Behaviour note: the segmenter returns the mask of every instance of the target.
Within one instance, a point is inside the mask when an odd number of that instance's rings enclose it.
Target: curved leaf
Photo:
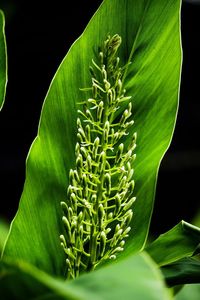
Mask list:
[[[6,46],[5,33],[4,29],[5,25],[4,15],[2,11],[0,9],[0,110],[2,109],[5,97],[6,86],[7,82],[7,57]]]
[[[180,259],[185,257],[192,256],[200,243],[200,228],[199,228],[184,221],[181,221],[180,223],[167,232],[161,235],[145,249],[158,265],[162,266],[176,261]]]
[[[0,274],[0,294],[4,296],[4,300],[11,299],[38,299],[47,299],[88,300],[113,300],[130,299],[157,300],[167,300],[171,299],[169,292],[163,282],[161,274],[157,267],[150,258],[146,254],[142,253],[142,254],[133,256],[109,267],[105,267],[100,270],[84,275],[75,280],[67,282],[56,279],[23,262],[13,262],[8,260],[8,262],[1,263]]]
[[[128,95],[132,95],[134,111],[135,126],[132,131],[138,131],[138,143],[135,173],[137,201],[134,210],[131,235],[128,241],[124,255],[134,251],[139,251],[144,245],[148,231],[153,205],[157,173],[160,161],[170,142],[176,117],[178,98],[181,56],[180,39],[180,26],[179,22],[180,0],[105,0],[90,22],[83,34],[73,45],[58,70],[52,82],[43,106],[38,135],[31,148],[27,161],[27,172],[26,181],[18,212],[13,223],[9,238],[4,252],[4,256],[20,258],[50,273],[59,275],[63,273],[64,255],[59,244],[59,235],[61,231],[61,216],[60,201],[66,200],[66,193],[69,169],[74,167],[74,150],[76,139],[77,102],[83,99],[83,94],[79,88],[90,86],[90,75],[88,69],[98,50],[98,46],[104,41],[108,33],[112,35],[116,33],[122,36],[123,43],[120,52],[122,64],[132,61],[126,72],[125,84]],[[126,139],[131,139],[131,133]]]
[[[173,286],[173,285],[188,284],[192,284],[196,283],[200,284],[200,261],[195,258],[186,257],[188,258],[181,259],[177,261],[164,266],[161,269],[168,285]]]

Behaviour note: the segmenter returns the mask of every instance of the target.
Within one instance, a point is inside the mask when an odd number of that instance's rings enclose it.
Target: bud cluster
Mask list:
[[[131,97],[125,95],[126,91],[123,88],[123,73],[124,68],[120,66],[120,59],[116,55],[121,42],[121,38],[118,34],[112,37],[108,37],[99,52],[98,63],[93,60],[90,69],[92,77],[91,97],[83,102],[83,108],[78,111],[80,116],[77,120],[77,143],[75,148],[76,162],[76,166],[74,170],[71,169],[69,175],[69,184],[67,192],[67,201],[61,203],[64,215],[62,220],[65,228],[64,234],[60,236],[61,244],[67,257],[66,261],[67,267],[67,278],[76,278],[81,272],[93,270],[101,261],[108,259],[115,259],[117,254],[124,249],[125,240],[128,236],[130,229],[129,224],[132,218],[133,213],[131,208],[135,198],[133,195],[134,188],[133,171],[133,162],[135,158],[134,150],[136,146],[136,133],[133,134],[132,140],[129,145],[124,145],[125,138],[134,122],[130,118],[132,114],[132,108]]]

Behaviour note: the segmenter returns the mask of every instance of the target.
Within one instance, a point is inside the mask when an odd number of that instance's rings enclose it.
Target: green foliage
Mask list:
[[[144,252],[139,254],[145,246],[153,207],[157,175],[160,162],[171,141],[177,113],[181,62],[180,27],[180,0],[104,0],[81,36],[72,46],[55,74],[44,102],[37,136],[31,147],[27,160],[26,171],[26,180],[18,211],[12,225],[0,264],[0,293],[6,299],[27,299],[30,295],[37,299],[122,299],[172,299],[163,282],[163,277],[158,269],[160,264],[166,280],[171,285],[188,282],[187,272],[195,278],[198,263],[188,260],[197,248],[199,241],[199,229],[185,222],[179,224],[170,231],[160,237],[146,248],[155,262]],[[106,94],[108,100],[116,99],[113,95],[109,98],[110,82],[118,90],[122,84],[126,91],[128,103],[121,101],[120,108],[113,106],[117,113],[111,117],[126,125],[127,112],[130,125],[126,136],[120,136],[118,150],[114,148],[114,159],[119,156],[122,163],[130,144],[135,147],[135,132],[137,132],[137,158],[135,162],[128,156],[126,171],[132,172],[134,166],[134,179],[136,183],[133,196],[137,198],[130,209],[125,231],[131,227],[125,249],[119,256],[116,262],[109,261],[108,265],[101,265],[91,274],[85,274],[72,281],[63,281],[66,269],[65,260],[70,268],[69,251],[77,251],[73,229],[75,217],[84,218],[79,210],[70,217],[69,205],[75,194],[70,189],[71,183],[77,185],[79,172],[83,168],[79,151],[89,153],[89,146],[76,147],[77,137],[86,142],[84,135],[89,128],[83,124],[85,120],[92,120],[83,109],[82,120],[77,120],[81,102],[87,103],[87,99],[91,99],[91,89],[82,93],[81,88],[92,86],[89,71],[92,59],[98,62],[99,48],[108,35],[123,41],[118,54],[124,70],[117,83],[115,76],[109,77],[107,73],[112,72],[101,64],[95,66],[102,74],[104,81],[92,79],[93,87],[93,100],[99,121],[102,117],[104,106],[95,96]],[[90,232],[91,249],[95,249],[103,257],[108,250],[103,239],[107,233],[105,229],[105,207],[99,205],[94,216],[99,224],[97,229],[96,223],[84,225],[85,239]],[[92,135],[91,143],[95,153],[104,151],[104,146],[110,144],[107,139],[114,137],[115,132],[109,132],[108,114],[101,123],[99,141]],[[116,183],[114,178],[107,172],[98,182],[98,192],[109,199],[112,185]],[[89,176],[84,175],[82,181],[84,197],[87,196]],[[108,161],[99,153],[99,169],[108,167]],[[1,99],[4,99],[6,77],[5,73],[6,59],[3,59],[4,73]],[[114,234],[122,233],[120,226],[113,224]],[[84,212],[86,219],[90,212],[85,201]],[[125,99],[125,90],[116,95]],[[121,177],[122,185],[131,182]],[[98,264],[95,256],[91,269]],[[1,49],[5,55],[5,43],[1,44]],[[92,239],[99,229],[97,241]],[[61,249],[59,236],[62,232],[61,241],[64,251]],[[88,154],[84,160],[89,168]],[[70,269],[71,278],[77,276]],[[96,232],[88,230],[94,225]],[[117,240],[115,246],[123,247]],[[113,215],[118,201],[115,200]],[[97,163],[94,153],[93,162]],[[122,201],[121,206],[129,203]],[[90,104],[88,112],[92,113]],[[183,277],[182,268],[186,271]],[[95,70],[90,68],[93,75]],[[111,155],[112,150],[106,157]]]
[[[69,170],[74,168],[75,164],[76,123],[78,104],[83,98],[83,92],[78,88],[90,86],[90,75],[88,71],[91,61],[98,52],[98,48],[109,32],[112,36],[117,33],[122,37],[122,45],[119,51],[122,65],[132,62],[125,70],[126,79],[124,83],[128,95],[132,96],[135,123],[133,131],[138,133],[137,162],[135,166],[135,192],[137,200],[133,208],[134,216],[130,226],[132,227],[125,251],[124,250],[122,256],[126,256],[143,248],[148,231],[153,205],[157,172],[160,161],[170,142],[176,117],[178,98],[181,59],[179,14],[180,10],[180,1],[161,1],[156,0],[148,1],[133,1],[105,0],[90,22],[82,36],[74,43],[58,70],[52,82],[43,107],[38,135],[32,146],[27,160],[26,181],[18,212],[13,223],[5,250],[4,255],[24,260],[51,274],[63,276],[65,255],[60,249],[59,236],[62,231],[60,202],[66,201]],[[129,134],[126,138],[126,144],[130,143],[133,133],[131,129]],[[116,18],[119,14],[121,18]]]
[[[2,109],[5,97],[5,93],[7,81],[7,66],[6,45],[4,27],[5,26],[4,15],[3,13],[0,9],[0,110]]]
[[[58,300],[62,299],[71,300],[119,300],[123,297],[125,299],[161,300],[170,300],[171,296],[163,283],[161,274],[151,259],[144,253],[142,254],[134,255],[118,263],[113,263],[112,265],[82,276],[77,279],[68,282],[54,278],[26,263],[22,262],[6,261],[1,264],[0,273],[1,275],[0,294],[4,296],[4,300],[15,299],[29,299],[31,294],[32,299],[49,299]]]
[[[182,258],[192,256],[198,246],[200,242],[200,228],[199,228],[188,223],[183,221],[182,221],[169,231],[163,234],[146,248],[146,250],[156,262],[159,266],[163,266],[170,263],[174,262]]]

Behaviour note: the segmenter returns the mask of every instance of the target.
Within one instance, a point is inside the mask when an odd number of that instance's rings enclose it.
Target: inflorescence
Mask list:
[[[107,38],[100,50],[97,63],[92,59],[92,66],[90,70],[92,78],[92,87],[84,90],[91,91],[91,97],[82,103],[82,110],[77,111],[80,116],[77,120],[77,143],[75,148],[76,164],[75,169],[71,169],[69,173],[69,183],[66,202],[61,202],[64,215],[62,219],[65,231],[60,237],[61,244],[66,254],[67,278],[76,278],[81,272],[93,270],[101,261],[109,259],[115,259],[117,254],[124,249],[125,240],[131,228],[129,224],[132,218],[133,212],[131,207],[136,198],[133,195],[134,185],[132,164],[135,158],[134,150],[136,146],[136,133],[134,133],[130,144],[126,146],[122,141],[124,140],[134,122],[130,118],[132,114],[132,108],[131,97],[125,95],[126,91],[123,88],[123,76],[125,67],[120,67],[120,60],[117,54],[118,49],[121,43],[121,37],[117,34]],[[122,110],[124,104],[126,108]]]

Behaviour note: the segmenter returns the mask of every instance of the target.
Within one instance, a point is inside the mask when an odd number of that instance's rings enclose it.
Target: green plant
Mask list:
[[[200,229],[183,221],[149,245],[146,242],[152,212],[158,168],[161,160],[171,140],[177,111],[181,61],[180,30],[180,1],[176,0],[123,1],[119,0],[104,0],[83,34],[71,48],[58,70],[52,82],[43,107],[38,134],[31,148],[27,161],[27,177],[18,212],[14,220],[4,248],[0,266],[0,291],[5,299],[25,299],[31,297],[38,299],[117,299],[123,297],[127,299],[171,299],[172,295],[164,282],[163,275],[169,285],[199,282],[198,261],[193,255],[198,254],[198,245],[200,241]],[[96,267],[95,271],[80,276],[74,280],[64,281],[65,277],[74,278],[84,271],[89,271]],[[137,158],[134,163],[134,180],[136,184],[133,191],[133,150],[137,152]],[[5,68],[1,68],[1,74],[6,78]],[[0,54],[5,62],[5,50]],[[114,258],[118,252],[117,259],[113,261],[106,258]],[[186,276],[178,270],[187,270]],[[135,150],[136,133],[137,132],[137,150]],[[1,91],[4,96],[5,81]],[[124,238],[129,234],[124,248]],[[59,234],[64,250],[60,247]],[[1,49],[5,49],[4,39]]]
[[[134,133],[132,140],[126,150],[121,140],[129,134],[128,130],[133,125],[134,121],[129,119],[132,114],[132,104],[129,97],[125,95],[125,89],[123,89],[123,77],[125,68],[120,66],[120,60],[117,54],[118,49],[121,43],[121,38],[118,34],[112,37],[108,37],[101,48],[99,53],[98,64],[92,61],[93,67],[90,67],[92,78],[92,88],[86,88],[86,91],[91,90],[91,97],[83,102],[83,109],[78,111],[82,119],[77,118],[77,141],[75,149],[75,155],[76,165],[75,170],[70,169],[69,180],[69,184],[67,192],[67,200],[61,203],[64,212],[63,221],[65,229],[65,235],[60,236],[61,241],[64,251],[67,255],[67,276],[74,278],[78,276],[81,270],[92,270],[105,259],[115,259],[117,253],[123,251],[125,240],[130,230],[129,224],[132,218],[133,213],[131,207],[136,198],[132,195],[135,183],[132,179],[133,173],[132,162],[136,156],[133,154],[136,144],[136,133]],[[129,101],[127,108],[119,115],[119,110],[122,103]]]

